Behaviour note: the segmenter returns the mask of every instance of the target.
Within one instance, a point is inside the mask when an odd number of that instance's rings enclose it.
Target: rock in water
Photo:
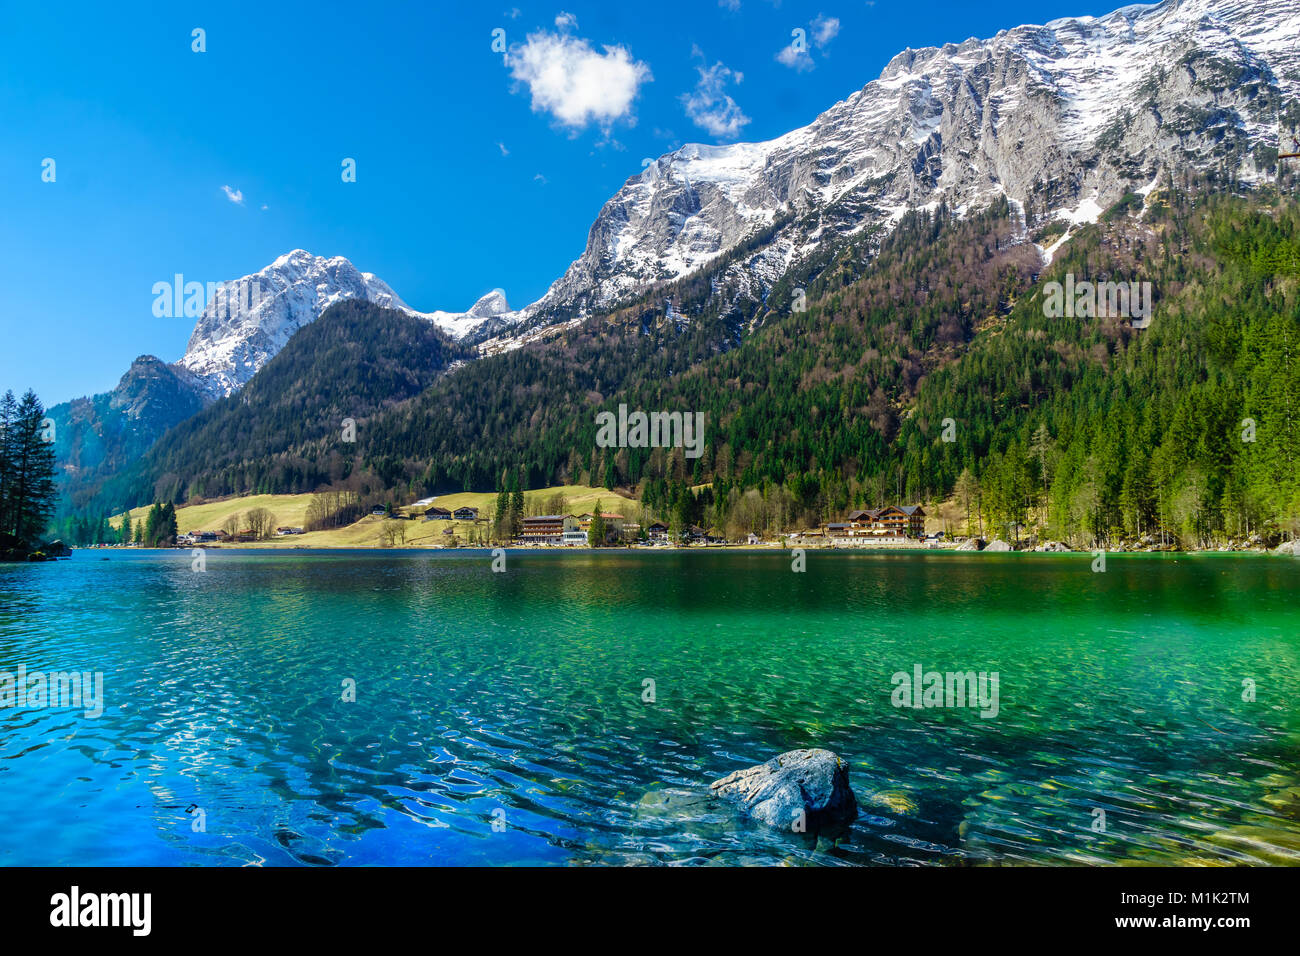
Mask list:
[[[789,829],[802,819],[810,833],[824,826],[851,822],[857,816],[857,804],[848,780],[848,764],[832,752],[820,749],[802,749],[784,753],[762,764],[735,772],[711,785],[714,794],[737,805],[750,816],[773,827]]]
[[[1009,552],[1013,550],[1010,544],[1000,539],[995,539],[986,546],[983,550],[985,552]]]

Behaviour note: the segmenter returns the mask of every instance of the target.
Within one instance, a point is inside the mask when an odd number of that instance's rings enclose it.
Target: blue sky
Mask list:
[[[1111,4],[1070,0],[914,4],[893,0],[698,0],[688,3],[528,3],[24,4],[2,0],[0,14],[0,277],[0,387],[35,388],[47,404],[110,389],[135,356],[146,352],[174,362],[184,351],[194,320],[152,316],[152,285],[178,274],[203,283],[248,275],[294,247],[346,258],[388,282],[414,309],[462,310],[498,286],[516,308],[535,300],[583,249],[590,224],[604,202],[650,158],[687,143],[768,140],[800,125],[870,81],[902,49],[986,36],[1019,24],[1109,11]],[[356,160],[356,183],[342,182],[343,158]],[[41,181],[44,159],[54,159],[54,182]],[[204,30],[205,52],[193,52],[195,28]],[[794,30],[801,30],[805,52],[792,53]],[[508,49],[493,52],[495,30]]]

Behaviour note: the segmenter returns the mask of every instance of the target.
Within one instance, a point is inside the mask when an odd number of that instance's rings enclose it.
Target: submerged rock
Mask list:
[[[710,795],[680,788],[662,788],[649,791],[640,798],[635,811],[637,819],[663,819],[698,818],[708,813],[712,808],[713,802]]]
[[[911,795],[903,791],[880,791],[870,795],[869,804],[887,810],[898,815],[907,815],[914,814],[917,810],[917,804]]]
[[[848,764],[836,754],[823,749],[802,749],[784,753],[762,764],[732,773],[710,785],[712,793],[735,804],[749,816],[773,827],[789,829],[801,824],[811,833],[822,827],[851,822],[857,815],[857,804],[848,780]]]

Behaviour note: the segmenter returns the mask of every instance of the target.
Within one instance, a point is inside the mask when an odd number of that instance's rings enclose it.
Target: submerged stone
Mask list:
[[[887,810],[898,815],[907,815],[915,813],[918,807],[912,796],[902,791],[881,791],[871,795],[869,802],[873,805]]]

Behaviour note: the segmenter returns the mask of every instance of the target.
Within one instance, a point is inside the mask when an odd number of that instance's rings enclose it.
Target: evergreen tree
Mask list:
[[[0,531],[8,531],[12,526],[12,496],[14,484],[18,434],[17,425],[17,402],[11,390],[6,392],[0,400]]]
[[[0,416],[5,416],[3,436],[0,441],[4,449],[2,457],[5,474],[4,499],[0,506],[4,516],[3,530],[29,546],[36,543],[48,532],[56,498],[54,450],[45,426],[45,410],[34,392],[29,390],[14,408],[11,395],[7,394],[0,406]]]

